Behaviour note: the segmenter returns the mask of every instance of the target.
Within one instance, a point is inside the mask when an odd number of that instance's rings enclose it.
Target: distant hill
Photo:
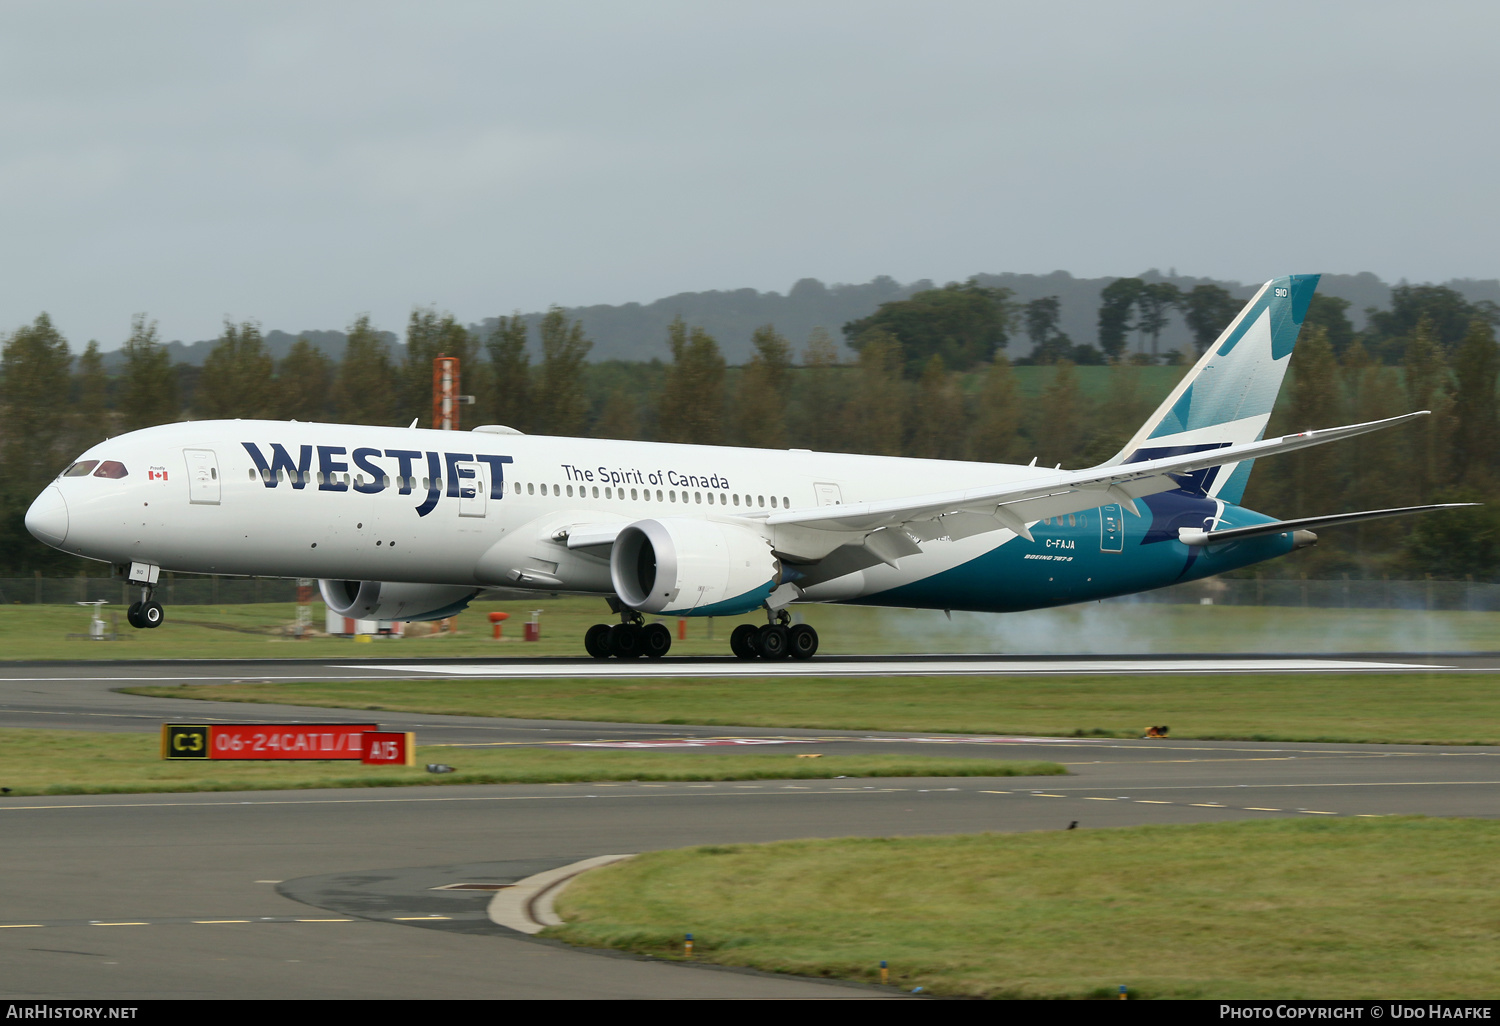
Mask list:
[[[1062,301],[1059,328],[1076,343],[1097,344],[1097,320],[1100,292],[1118,277],[1079,279],[1062,270],[1047,275],[981,274],[976,276],[981,285],[1008,287],[1020,303],[1055,295]],[[1363,327],[1367,307],[1385,308],[1389,304],[1391,287],[1368,271],[1353,275],[1323,274],[1318,292],[1351,301],[1350,315],[1357,330]],[[1200,284],[1216,284],[1240,299],[1249,299],[1263,282],[1252,283],[1186,276],[1151,269],[1135,276],[1149,282],[1169,281],[1185,292]],[[1159,341],[1162,353],[1176,348],[1191,352],[1191,336],[1180,313],[1173,313]],[[1464,293],[1470,301],[1500,295],[1500,280],[1478,282],[1467,280],[1444,283]],[[1023,334],[1012,341],[1006,352],[1013,357],[1026,355],[1032,347]]]
[[[285,357],[299,337],[305,337],[316,348],[335,361],[341,361],[346,347],[346,336],[344,332],[329,330],[310,330],[293,334],[278,330],[272,330],[264,334],[267,351],[278,361]],[[165,346],[174,364],[203,365],[219,339],[210,339],[187,343],[176,341],[167,342]],[[123,351],[117,349],[103,354],[103,363],[107,372],[115,373],[123,362]],[[399,352],[404,343],[396,334],[387,331],[381,333],[394,352]]]
[[[882,302],[902,299],[935,285],[926,279],[904,284],[882,275],[867,283],[827,285],[809,277],[796,282],[785,294],[751,289],[682,293],[650,302],[563,308],[569,317],[580,320],[593,343],[591,361],[667,359],[667,327],[676,316],[705,329],[717,338],[730,364],[742,364],[750,358],[752,332],[762,324],[773,323],[800,353],[814,327],[824,326],[842,346],[842,324],[872,314]],[[981,285],[1008,287],[1020,303],[1056,295],[1061,302],[1060,329],[1076,343],[1096,344],[1099,292],[1116,277],[1076,278],[1063,270],[1043,275],[1006,273],[976,275]],[[1364,326],[1366,308],[1386,308],[1392,287],[1368,271],[1352,275],[1324,274],[1319,289],[1321,293],[1350,300],[1350,315],[1357,329]],[[265,334],[268,351],[279,361],[302,336],[335,361],[341,360],[346,342],[342,331],[314,330],[292,333],[273,329]],[[1220,285],[1239,298],[1248,298],[1260,284],[1185,276],[1153,269],[1137,275],[1148,281],[1169,281],[1185,291],[1205,282]],[[1474,302],[1484,298],[1500,304],[1500,280],[1455,279],[1444,283]],[[174,341],[167,344],[173,362],[201,366],[217,340]],[[1174,314],[1161,337],[1162,352],[1190,346],[1190,337],[1180,315]],[[1011,357],[1026,356],[1032,347],[1020,331],[1006,350]],[[114,372],[123,358],[118,350],[104,354],[105,369]],[[485,336],[495,327],[495,317],[469,327]],[[384,333],[398,359],[403,341],[394,333]],[[532,325],[535,353],[535,327],[543,312],[523,314]]]

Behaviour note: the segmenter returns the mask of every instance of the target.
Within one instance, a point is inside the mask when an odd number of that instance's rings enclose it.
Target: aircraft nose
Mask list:
[[[66,538],[69,527],[69,518],[66,503],[59,489],[55,486],[49,486],[31,505],[25,517],[25,525],[28,531],[39,540],[54,547],[61,545]]]

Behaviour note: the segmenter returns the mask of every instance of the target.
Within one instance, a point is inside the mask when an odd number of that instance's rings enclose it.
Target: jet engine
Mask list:
[[[330,610],[338,615],[355,619],[397,621],[435,620],[455,615],[463,610],[480,589],[474,587],[370,581],[326,580],[319,580],[320,591]]]
[[[689,518],[666,518],[637,521],[622,529],[614,542],[610,562],[611,581],[618,597],[626,605],[643,613],[687,615],[735,615],[757,609],[780,580],[781,568],[767,539],[746,527]]]

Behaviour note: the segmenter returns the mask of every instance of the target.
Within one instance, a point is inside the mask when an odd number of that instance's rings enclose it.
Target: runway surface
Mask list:
[[[1463,653],[1414,656],[1408,653],[1373,655],[1109,655],[1078,657],[919,655],[817,657],[809,661],[743,661],[730,657],[670,657],[660,660],[597,660],[586,658],[530,658],[430,660],[223,660],[24,662],[0,663],[0,681],[52,682],[83,679],[128,683],[310,680],[446,678],[451,679],[670,677],[748,677],[1057,675],[1285,673],[1452,671],[1500,672],[1500,653]]]
[[[989,758],[1042,758],[1066,763],[1069,777],[722,782],[693,784],[609,784],[53,797],[0,799],[0,960],[0,995],[8,998],[295,997],[871,997],[880,992],[820,982],[683,966],[575,950],[523,937],[488,922],[481,914],[491,892],[440,889],[456,883],[504,885],[542,870],[594,856],[688,845],[820,836],[920,834],[1106,827],[1134,824],[1405,814],[1500,816],[1500,748],[1105,740],[661,726],[381,714],[383,727],[418,731],[420,742],[455,745],[449,762],[460,764],[465,746],[502,744],[637,747],[713,752],[773,744],[805,751],[917,751]],[[372,667],[323,664],[59,665],[0,669],[0,726],[155,732],[162,721],[306,720],[308,709],[144,698],[115,693],[125,678],[192,681],[308,677],[297,670],[370,678]],[[1412,660],[1456,672],[1490,669],[1484,659]],[[403,663],[391,676],[417,672]]]

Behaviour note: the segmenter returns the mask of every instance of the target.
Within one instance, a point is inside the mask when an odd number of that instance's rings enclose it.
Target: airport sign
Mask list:
[[[369,723],[237,724],[169,724],[162,724],[161,757],[168,760],[240,760],[244,761],[321,760],[364,760],[366,751],[366,735],[379,731],[378,725]]]

